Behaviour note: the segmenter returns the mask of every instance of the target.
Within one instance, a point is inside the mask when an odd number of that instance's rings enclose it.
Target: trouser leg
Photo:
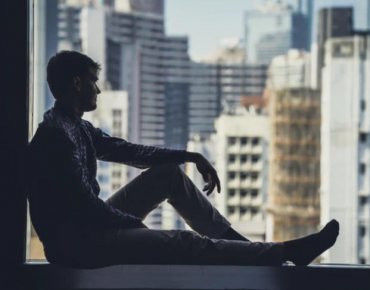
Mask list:
[[[110,230],[89,234],[88,241],[84,242],[81,247],[76,246],[76,253],[70,252],[71,258],[67,258],[67,261],[77,267],[99,267],[122,264],[186,264],[231,265],[281,265],[283,262],[283,247],[281,243],[269,243],[242,241],[236,241],[217,239],[211,239],[207,237],[201,236],[192,231],[176,230],[155,230],[143,228],[136,229],[122,229]]]
[[[163,201],[167,199],[168,201],[184,219],[190,227],[200,234],[213,238],[218,238],[230,227],[230,223],[219,213],[186,175],[177,165],[168,164],[154,166],[143,172],[137,177],[110,197],[106,202],[111,205],[136,216],[143,219]]]

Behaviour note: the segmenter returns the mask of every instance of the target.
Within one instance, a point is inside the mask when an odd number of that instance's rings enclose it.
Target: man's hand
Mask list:
[[[207,196],[211,194],[216,186],[217,186],[217,193],[221,191],[220,181],[217,174],[216,170],[214,168],[204,156],[198,153],[197,157],[194,162],[195,162],[197,169],[200,173],[207,184],[204,186],[203,191],[206,191]]]

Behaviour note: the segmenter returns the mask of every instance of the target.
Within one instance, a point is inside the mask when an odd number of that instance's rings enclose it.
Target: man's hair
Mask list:
[[[75,76],[83,76],[87,74],[89,69],[92,68],[100,71],[100,65],[87,56],[78,52],[74,51],[61,51],[49,59],[47,67],[47,81],[50,89],[54,97],[57,99],[63,94],[71,83]]]

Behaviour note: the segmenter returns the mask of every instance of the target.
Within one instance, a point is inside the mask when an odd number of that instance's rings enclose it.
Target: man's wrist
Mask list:
[[[187,162],[191,162],[195,163],[200,159],[201,155],[200,153],[194,152],[186,152],[186,160]]]

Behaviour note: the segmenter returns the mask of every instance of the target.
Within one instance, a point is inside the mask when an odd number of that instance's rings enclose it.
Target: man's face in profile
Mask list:
[[[97,83],[98,79],[98,72],[96,69],[90,68],[86,76],[82,77],[81,80],[81,87],[80,96],[79,100],[80,100],[81,109],[85,112],[92,111],[96,109],[97,105],[97,95],[101,92],[99,88],[96,83]]]

